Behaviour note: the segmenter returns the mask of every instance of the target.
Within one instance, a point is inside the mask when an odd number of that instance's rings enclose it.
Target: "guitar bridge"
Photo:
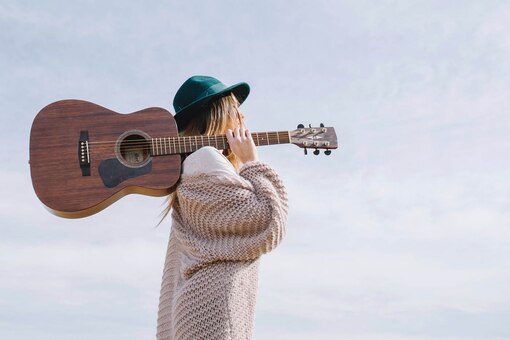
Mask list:
[[[88,132],[88,130],[80,131],[80,136],[78,144],[78,158],[80,167],[82,172],[82,176],[90,176],[90,158],[89,139]]]

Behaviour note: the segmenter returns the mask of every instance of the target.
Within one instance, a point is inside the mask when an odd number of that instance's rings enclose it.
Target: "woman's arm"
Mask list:
[[[252,260],[276,247],[284,236],[288,207],[286,190],[278,174],[268,165],[258,161],[249,161],[241,167],[239,175],[235,174],[230,176],[217,176],[204,173],[194,176],[183,176],[181,183],[177,189],[178,201],[178,206],[173,215],[176,222],[174,226],[182,242],[184,242],[193,255],[209,261],[224,260]]]

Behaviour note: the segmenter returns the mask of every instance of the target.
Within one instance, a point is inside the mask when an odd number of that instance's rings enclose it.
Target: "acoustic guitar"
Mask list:
[[[218,149],[229,149],[226,135],[208,136],[179,136],[176,123],[169,111],[162,108],[154,107],[128,114],[121,114],[87,101],[77,100],[62,100],[50,104],[42,109],[34,119],[30,135],[30,168],[33,187],[39,199],[55,215],[68,218],[78,218],[88,216],[99,212],[125,195],[134,193],[153,196],[163,196],[170,193],[180,178],[181,170],[181,154],[189,154],[204,146],[212,146]],[[292,143],[304,149],[313,148],[316,155],[323,148],[327,154],[338,147],[334,127],[324,127],[322,123],[320,127],[306,127],[299,125],[297,130],[285,131],[251,133],[256,146]]]

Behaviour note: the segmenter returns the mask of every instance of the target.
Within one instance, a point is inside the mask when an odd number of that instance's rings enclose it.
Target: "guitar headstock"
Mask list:
[[[319,149],[326,149],[325,154],[328,155],[331,153],[331,149],[337,149],[337,137],[333,127],[326,127],[321,123],[319,127],[312,127],[310,123],[309,128],[305,128],[303,124],[299,124],[297,129],[290,132],[291,140],[290,142],[304,149],[306,155],[308,147],[309,148],[315,149],[314,154],[319,155]]]

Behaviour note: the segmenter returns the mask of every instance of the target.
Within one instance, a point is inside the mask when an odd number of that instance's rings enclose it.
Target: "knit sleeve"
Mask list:
[[[212,176],[205,174],[194,176],[183,176],[180,184],[177,189],[177,206],[174,210],[173,216],[175,222],[174,226],[181,240],[191,257],[198,258],[208,262],[229,260],[236,261],[246,261],[255,259],[261,255],[270,251],[278,245],[284,235],[288,209],[287,194],[283,183],[278,175],[269,165],[256,161],[245,163],[236,176]]]

